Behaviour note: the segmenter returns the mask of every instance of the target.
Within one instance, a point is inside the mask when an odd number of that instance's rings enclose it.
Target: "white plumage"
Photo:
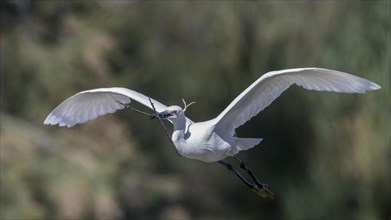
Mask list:
[[[317,68],[298,68],[270,72],[263,75],[233,100],[225,110],[215,118],[208,121],[195,123],[184,115],[185,110],[178,106],[166,106],[157,101],[152,99],[156,109],[159,113],[158,117],[169,119],[174,125],[172,139],[178,151],[182,156],[207,162],[219,161],[229,156],[233,156],[242,150],[246,150],[258,144],[263,139],[255,138],[244,138],[234,137],[235,129],[242,125],[268,106],[284,91],[292,85],[295,84],[309,90],[340,92],[345,93],[363,93],[367,91],[380,89],[379,85],[365,79],[349,74],[332,70]],[[98,116],[117,111],[124,108],[124,104],[128,104],[133,100],[138,102],[152,109],[148,96],[125,88],[101,88],[81,92],[67,99],[52,111],[47,117],[43,124],[66,126],[70,127],[94,119]]]

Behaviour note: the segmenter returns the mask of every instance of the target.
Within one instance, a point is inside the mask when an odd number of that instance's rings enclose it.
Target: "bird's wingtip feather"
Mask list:
[[[377,90],[381,89],[381,86],[375,83],[371,82],[370,87],[369,85],[369,90]]]

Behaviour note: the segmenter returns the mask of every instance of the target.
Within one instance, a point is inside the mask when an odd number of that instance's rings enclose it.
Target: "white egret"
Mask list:
[[[173,125],[172,141],[179,154],[187,158],[208,162],[218,162],[234,172],[248,187],[264,197],[269,198],[273,196],[267,185],[259,181],[248,168],[245,163],[235,156],[241,151],[249,149],[259,144],[262,140],[261,138],[243,138],[235,136],[235,129],[242,125],[268,106],[284,91],[292,85],[295,84],[309,90],[338,92],[343,93],[363,93],[367,91],[380,89],[380,86],[368,80],[343,72],[319,68],[296,68],[269,72],[263,75],[234,99],[226,109],[215,118],[202,122],[194,122],[185,116],[186,107],[190,106],[185,104],[183,109],[178,106],[167,106],[140,93],[124,88],[100,88],[80,92],[65,100],[48,115],[44,124],[70,127],[94,119],[98,116],[124,109],[133,100],[138,102],[150,108],[156,108],[156,113],[151,117],[169,120]],[[229,156],[233,157],[240,165],[250,175],[254,182],[247,180],[230,164],[222,160]]]

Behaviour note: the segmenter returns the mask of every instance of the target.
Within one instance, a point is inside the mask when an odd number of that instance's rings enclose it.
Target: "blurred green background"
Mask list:
[[[391,1],[296,1],[203,2],[58,1],[1,1],[1,215],[1,219],[391,219],[391,178],[390,115]],[[265,138],[260,146],[239,154],[262,180],[270,184],[276,195],[275,200],[266,200],[251,192],[233,175],[218,163],[209,164],[178,157],[157,122],[130,111],[121,111],[70,129],[45,126],[41,123],[51,110],[62,101],[77,92],[93,88],[118,86],[130,88],[152,97],[168,105],[182,105],[181,98],[198,102],[187,111],[187,115],[195,121],[207,120],[216,116],[243,90],[265,72],[281,69],[313,66],[334,69],[354,74],[371,80],[381,85],[381,90],[363,95],[353,95],[310,92],[294,86],[254,119],[238,129],[239,136]]]

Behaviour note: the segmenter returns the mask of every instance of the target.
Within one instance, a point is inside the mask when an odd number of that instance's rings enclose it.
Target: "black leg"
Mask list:
[[[243,181],[248,187],[259,195],[265,198],[273,198],[274,196],[274,194],[267,188],[266,188],[265,184],[258,183],[256,179],[253,180],[257,182],[255,183],[253,183],[249,181],[240,174],[230,163],[223,161],[219,161],[217,162],[221,164],[224,166],[229,170],[231,171]],[[250,177],[255,178],[253,175]]]
[[[246,179],[235,169],[233,167],[230,163],[223,161],[218,161],[218,163],[222,164],[224,166],[229,170],[233,172],[237,176],[251,189],[255,188],[254,187],[254,185]]]
[[[240,164],[240,168],[241,168],[247,172],[256,183],[257,185],[261,187],[270,188],[267,184],[263,183],[257,179],[250,169],[245,163],[244,161],[240,159],[236,156],[233,156],[234,159]]]

